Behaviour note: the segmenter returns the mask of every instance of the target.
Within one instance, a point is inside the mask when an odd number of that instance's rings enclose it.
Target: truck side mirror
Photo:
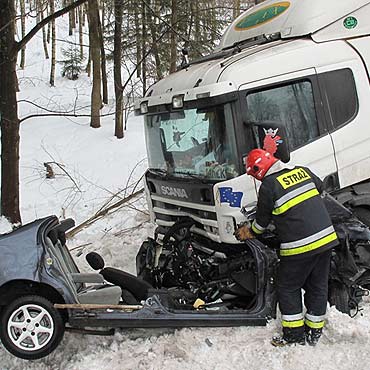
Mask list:
[[[256,141],[259,143],[260,147],[269,152],[279,159],[283,162],[286,163],[290,161],[290,154],[288,138],[287,132],[285,127],[282,123],[278,122],[260,122],[257,124],[253,124],[254,131],[258,136]]]

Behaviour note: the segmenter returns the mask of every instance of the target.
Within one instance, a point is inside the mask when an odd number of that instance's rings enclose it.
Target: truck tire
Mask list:
[[[43,297],[35,295],[31,295],[18,298],[5,307],[2,313],[0,323],[0,338],[3,345],[9,352],[18,357],[24,359],[33,360],[43,358],[52,352],[58,345],[62,339],[64,334],[65,328],[64,322],[58,310],[53,307],[53,304]]]
[[[370,209],[366,207],[357,207],[353,209],[353,213],[365,224],[370,227]]]
[[[329,297],[328,299],[331,306],[335,306],[337,310],[343,313],[350,314],[349,297],[348,291],[346,287],[343,285],[339,283],[333,283],[329,285]]]

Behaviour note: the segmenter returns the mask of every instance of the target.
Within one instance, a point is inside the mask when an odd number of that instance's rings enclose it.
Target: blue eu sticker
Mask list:
[[[220,202],[223,203],[227,203],[232,207],[236,207],[240,208],[241,206],[241,201],[243,196],[243,192],[233,192],[231,187],[221,187],[219,188],[220,198]]]

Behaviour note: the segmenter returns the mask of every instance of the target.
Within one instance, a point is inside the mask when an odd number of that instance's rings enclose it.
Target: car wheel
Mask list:
[[[357,207],[353,209],[354,214],[356,215],[358,219],[368,226],[370,226],[370,209],[365,207]]]
[[[28,359],[39,359],[48,355],[55,349],[63,338],[65,327],[64,322],[60,314],[46,298],[36,296],[24,296],[17,299],[12,302],[3,310],[0,325],[0,338],[5,348],[11,353],[19,358]]]

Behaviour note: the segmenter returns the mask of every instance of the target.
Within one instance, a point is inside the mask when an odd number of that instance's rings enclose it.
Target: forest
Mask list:
[[[194,59],[210,53],[221,37],[223,32],[232,19],[236,18],[240,12],[261,1],[220,0],[208,1],[204,0],[196,1],[169,0],[165,1],[151,0],[132,1],[117,0],[2,0],[0,7],[0,79],[1,169],[1,213],[13,223],[21,223],[19,192],[19,157],[20,125],[31,116],[19,117],[18,110],[17,93],[19,86],[16,73],[27,65],[27,44],[36,35],[42,33],[44,58],[50,61],[50,86],[55,86],[55,67],[57,63],[63,63],[63,75],[70,79],[77,79],[80,73],[88,73],[92,82],[90,110],[90,127],[95,128],[100,127],[101,109],[110,99],[114,100],[115,135],[118,139],[124,137],[125,122],[132,102],[135,97],[142,96],[151,84],[176,70],[185,56]],[[69,21],[69,34],[78,36],[73,42],[59,38],[57,32],[56,19],[67,16]],[[65,115],[78,117],[78,112],[65,112],[51,111],[45,108],[41,116]],[[56,60],[56,49],[63,42],[63,60]],[[107,82],[108,78],[113,78],[114,91],[109,91]]]

